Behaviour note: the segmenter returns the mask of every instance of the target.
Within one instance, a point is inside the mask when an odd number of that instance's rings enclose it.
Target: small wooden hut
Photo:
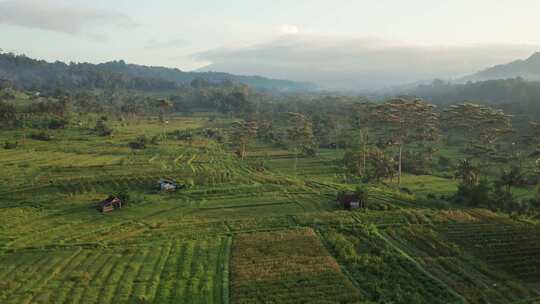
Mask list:
[[[361,206],[360,197],[356,194],[340,194],[338,197],[337,201],[339,205],[343,208],[348,210],[352,210],[359,209]]]
[[[160,178],[158,182],[158,186],[159,190],[164,191],[174,191],[177,189],[178,185],[176,182],[162,178]]]
[[[122,208],[123,204],[122,200],[119,198],[113,195],[112,195],[107,198],[107,199],[103,201],[98,204],[98,210],[99,210],[103,213],[107,213],[112,211],[118,208]]]

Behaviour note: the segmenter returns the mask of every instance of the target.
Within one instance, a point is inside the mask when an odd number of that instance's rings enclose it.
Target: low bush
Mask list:
[[[45,141],[49,141],[53,139],[53,137],[49,134],[45,132],[40,132],[36,133],[32,133],[29,137],[35,140]]]
[[[462,183],[458,186],[458,190],[454,196],[453,199],[455,202],[469,206],[478,206],[489,203],[490,199],[490,193],[492,190],[492,186],[487,180],[483,179],[478,184],[470,185]]]
[[[6,141],[3,146],[5,150],[6,149],[16,149],[18,146],[18,142],[16,141],[12,142]]]
[[[111,128],[108,127],[105,123],[106,120],[105,120],[102,118],[97,121],[96,126],[94,130],[99,136],[108,136],[112,135],[113,132]]]
[[[61,129],[65,128],[68,123],[68,120],[64,118],[58,118],[54,117],[50,119],[49,119],[47,127],[49,128],[47,129]]]
[[[138,136],[135,140],[128,143],[128,146],[132,149],[146,149],[147,146],[149,142],[148,138],[144,135],[140,135],[142,136]]]

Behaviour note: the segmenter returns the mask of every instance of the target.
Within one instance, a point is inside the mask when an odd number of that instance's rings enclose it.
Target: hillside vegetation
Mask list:
[[[67,64],[59,61],[53,63],[42,60],[36,60],[23,55],[17,55],[10,53],[2,53],[0,48],[0,80],[7,81],[21,88],[30,89],[49,90],[58,88],[69,89],[125,89],[145,91],[170,91],[183,86],[198,85],[228,83],[245,84],[257,89],[278,92],[312,91],[317,88],[312,84],[266,78],[258,76],[242,76],[216,72],[186,72],[176,69],[161,67],[152,67],[133,64],[127,64],[122,60],[98,64],[84,63],[71,63]]]

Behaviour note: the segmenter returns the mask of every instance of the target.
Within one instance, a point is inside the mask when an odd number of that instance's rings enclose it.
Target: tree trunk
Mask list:
[[[399,148],[399,152],[398,169],[398,185],[401,185],[402,166],[402,154],[403,148],[402,144],[400,144]]]
[[[366,127],[363,131],[362,137],[363,145],[362,150],[363,148],[362,163],[362,176],[364,175],[366,170],[367,154],[367,146],[369,138],[369,129]]]
[[[366,166],[366,144],[364,141],[363,147],[362,164],[362,170],[361,175],[363,176],[365,174]]]
[[[296,151],[295,154],[294,168],[294,172],[296,173],[297,167],[298,155],[298,151]]]

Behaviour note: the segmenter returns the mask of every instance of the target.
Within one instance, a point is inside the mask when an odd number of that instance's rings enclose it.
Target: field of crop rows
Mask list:
[[[540,282],[540,230],[536,227],[531,225],[525,224],[497,222],[484,222],[477,223],[467,223],[451,224],[445,225],[440,228],[441,233],[446,236],[452,241],[468,249],[488,263],[506,271],[527,282],[534,283]]]
[[[406,256],[400,251],[387,244],[379,235],[375,228],[363,227],[349,229],[331,229],[322,231],[323,237],[336,256],[338,262],[344,266],[364,295],[368,300],[379,303],[460,303],[460,297],[453,293],[442,283],[428,274],[412,260]]]
[[[4,255],[0,272],[0,302],[5,303],[138,303],[145,300],[151,303],[221,303],[228,298],[228,259],[230,238],[183,241],[177,240],[145,246],[139,246],[119,248],[110,248],[51,250],[33,250]]]
[[[467,251],[460,250],[459,246],[447,240],[430,226],[420,225],[410,225],[412,226],[392,227],[385,230],[386,235],[409,255],[415,258],[427,271],[464,297],[469,303],[507,303],[534,296],[534,292],[510,276],[503,273],[494,264],[484,263],[473,256],[467,254]]]
[[[455,209],[447,204],[419,199],[428,194],[445,195],[454,191],[457,183],[441,177],[403,175],[403,185],[411,191],[385,185],[369,185],[369,210],[345,211],[336,202],[337,191],[354,189],[357,185],[347,180],[342,164],[343,150],[324,149],[315,158],[300,157],[294,170],[295,155],[281,147],[256,146],[243,162],[234,156],[232,147],[201,138],[189,143],[172,139],[149,145],[145,150],[131,150],[126,143],[143,133],[149,137],[170,131],[204,127],[207,119],[182,117],[165,126],[154,120],[126,126],[117,124],[114,138],[102,138],[83,130],[54,130],[55,139],[50,143],[31,140],[17,150],[0,150],[0,304],[61,303],[156,303],[458,303],[511,303],[540,296],[527,283],[540,283],[540,238],[537,226],[518,222],[485,210]],[[96,203],[119,191],[128,191],[131,199],[124,208],[104,215],[96,210]],[[188,188],[169,193],[158,192],[156,183],[161,176],[189,184]]]
[[[333,303],[337,302],[348,303],[360,300],[359,292],[342,272],[339,266],[324,247],[313,230],[309,229],[241,234],[234,239],[233,249],[231,257],[232,283],[231,281],[232,303]]]

